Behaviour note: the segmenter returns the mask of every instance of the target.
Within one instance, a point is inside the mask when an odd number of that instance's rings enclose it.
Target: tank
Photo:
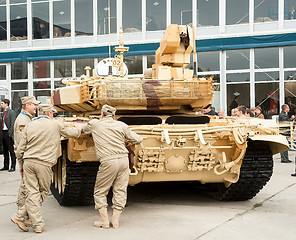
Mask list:
[[[86,73],[78,79],[63,80],[65,87],[54,90],[51,99],[53,104],[58,111],[70,111],[75,117],[59,119],[69,126],[76,127],[87,123],[91,118],[99,118],[100,110],[105,103],[117,108],[117,120],[122,121],[129,125],[132,130],[143,136],[144,140],[140,145],[128,146],[130,162],[130,175],[129,182],[130,186],[144,182],[185,181],[205,184],[211,196],[219,200],[228,201],[248,200],[254,197],[270,179],[273,171],[273,159],[272,155],[288,149],[288,143],[285,137],[279,134],[279,127],[275,121],[252,118],[239,118],[196,115],[195,112],[213,102],[213,82],[211,78],[197,78],[195,71],[187,67],[190,62],[190,55],[195,48],[194,34],[191,27],[172,24],[166,30],[155,54],[155,64],[142,77],[128,78],[128,70],[124,63],[123,54],[129,50],[123,44],[122,29],[120,34],[119,45],[113,49],[119,54],[114,57],[102,60],[93,70],[89,67],[85,67]],[[96,157],[92,136],[82,134],[79,139],[68,139],[62,138],[57,161],[53,168],[53,177],[51,187],[51,191],[61,205],[88,205],[93,204],[93,190],[99,163]]]

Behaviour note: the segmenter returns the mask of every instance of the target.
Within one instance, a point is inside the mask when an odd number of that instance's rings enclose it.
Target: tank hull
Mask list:
[[[134,185],[143,182],[186,181],[197,181],[203,183],[211,183],[220,184],[217,191],[211,195],[220,200],[245,200],[255,196],[271,177],[272,171],[272,154],[288,149],[288,144],[286,138],[278,134],[278,128],[276,123],[268,120],[246,119],[221,119],[215,118],[204,124],[169,124],[165,123],[154,125],[130,126],[134,131],[143,136],[143,142],[132,149],[134,156],[134,163],[130,173],[129,185]],[[93,200],[91,196],[81,197],[85,194],[92,194],[96,173],[99,163],[95,153],[95,147],[91,136],[83,135],[78,139],[67,139],[62,141],[62,152],[54,171],[56,181],[53,181],[52,190],[59,199],[71,199],[58,201],[63,205],[92,204]],[[236,184],[241,185],[240,189],[253,187],[251,193],[238,198],[242,193],[237,190]],[[84,189],[79,201],[75,201],[73,196],[67,198],[78,189]],[[247,178],[251,173],[247,171],[253,166],[257,169],[256,178]],[[76,190],[68,190],[72,187]],[[259,184],[254,184],[255,180]],[[65,124],[74,124],[69,122]]]

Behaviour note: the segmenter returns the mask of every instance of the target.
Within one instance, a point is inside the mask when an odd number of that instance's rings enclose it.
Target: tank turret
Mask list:
[[[198,78],[193,77],[193,70],[186,68],[190,61],[190,55],[193,50],[193,41],[192,28],[189,26],[180,26],[176,24],[171,24],[167,29],[160,43],[160,47],[156,50],[155,59],[155,63],[150,71],[153,74],[144,74],[144,77],[130,78],[127,77],[127,69],[123,60],[123,53],[128,51],[128,47],[124,47],[121,29],[119,46],[114,48],[119,54],[112,58],[108,58],[101,61],[91,75],[91,71],[90,67],[85,67],[86,73],[76,80],[61,80],[67,86],[53,90],[52,97],[52,102],[59,111],[69,111],[76,114],[85,114],[87,112],[93,112],[100,109],[105,103],[116,107],[121,112],[132,110],[135,114],[138,111],[154,112],[159,111],[169,113],[175,112],[192,113],[208,105],[213,99],[212,79]]]

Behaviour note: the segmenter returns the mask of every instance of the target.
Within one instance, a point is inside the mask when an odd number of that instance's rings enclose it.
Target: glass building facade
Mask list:
[[[125,45],[130,46],[130,51],[124,58],[129,70],[129,75],[142,76],[144,71],[154,63],[154,53],[167,26],[172,23],[196,26],[196,40],[198,60],[198,76],[213,76],[215,93],[214,106],[218,109],[223,108],[227,113],[235,92],[240,92],[239,103],[250,107],[261,105],[265,114],[270,116],[279,113],[280,107],[290,96],[296,105],[296,63],[294,59],[296,52],[296,0],[134,0],[110,0],[110,37],[112,46],[118,44],[119,34],[119,27],[123,26]],[[0,96],[6,96],[12,100],[12,108],[16,110],[20,107],[20,97],[27,95],[34,95],[41,100],[49,96],[53,89],[62,86],[60,79],[80,77],[87,65],[93,68],[97,62],[108,55],[109,30],[108,23],[108,0],[1,0],[0,5]]]

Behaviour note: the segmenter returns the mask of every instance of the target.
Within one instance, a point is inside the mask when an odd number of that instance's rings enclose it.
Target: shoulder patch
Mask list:
[[[20,131],[22,132],[25,127],[25,125],[20,125],[19,128]]]

